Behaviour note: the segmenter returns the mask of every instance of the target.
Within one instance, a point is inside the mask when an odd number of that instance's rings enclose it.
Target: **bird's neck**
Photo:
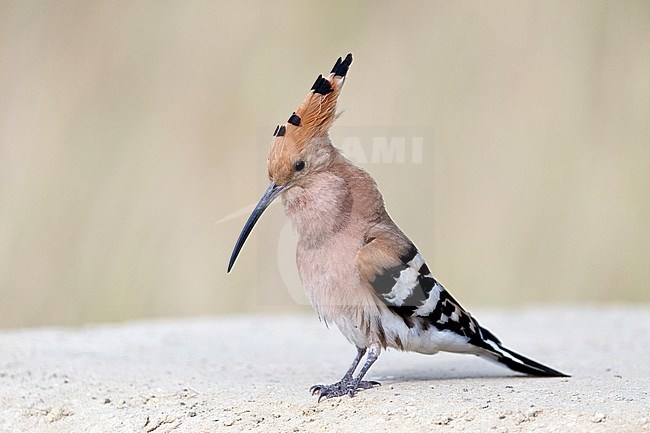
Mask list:
[[[309,182],[289,188],[283,196],[286,215],[290,218],[299,236],[299,241],[302,246],[308,248],[318,247],[337,238],[341,232],[363,234],[365,225],[370,225],[386,216],[381,195],[369,174],[351,163],[338,152],[329,169],[310,176]]]
[[[352,196],[346,181],[342,178],[333,173],[327,171],[312,175],[307,184],[292,187],[283,195],[285,212],[292,222],[299,236],[299,242],[309,247],[317,247],[330,240],[337,233],[344,229],[348,225],[352,206]]]

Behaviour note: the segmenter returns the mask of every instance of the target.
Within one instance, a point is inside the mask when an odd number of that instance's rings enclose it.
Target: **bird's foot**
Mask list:
[[[357,381],[353,379],[347,380],[343,379],[335,384],[327,385],[315,385],[310,388],[312,395],[319,394],[318,401],[319,402],[323,399],[327,399],[342,396],[348,394],[351,398],[359,389],[367,389],[382,385],[378,382],[374,381]]]

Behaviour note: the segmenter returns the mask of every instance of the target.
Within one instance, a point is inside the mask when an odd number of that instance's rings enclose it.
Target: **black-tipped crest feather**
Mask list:
[[[288,122],[288,123],[293,125],[296,126],[300,126],[301,124],[301,118],[295,112],[289,117]]]
[[[330,72],[336,76],[345,77],[353,59],[350,52],[343,61],[340,56]]]
[[[333,89],[330,82],[321,75],[320,74],[312,86],[311,90],[322,95],[326,95],[334,90]]]

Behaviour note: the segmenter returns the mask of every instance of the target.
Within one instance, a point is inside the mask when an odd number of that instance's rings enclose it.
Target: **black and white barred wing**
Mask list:
[[[486,337],[495,342],[500,343],[489,331],[482,329],[474,318],[466,311],[459,304],[432,275],[422,256],[412,244],[405,253],[400,255],[398,263],[379,272],[371,282],[372,287],[379,298],[389,309],[401,317],[409,328],[415,326],[416,322],[428,329],[431,325],[440,331],[449,331],[467,338],[469,343],[482,346]]]
[[[481,327],[475,319],[435,280],[422,257],[412,244],[405,253],[398,256],[399,260],[392,266],[387,267],[378,272],[372,280],[371,285],[379,299],[393,312],[402,318],[408,328],[418,326],[425,331],[432,331],[431,326],[442,334],[449,332],[454,335],[466,338],[466,343],[479,351],[469,351],[506,366],[515,371],[540,376],[565,376],[564,374],[523,356],[504,347],[496,336],[486,329]]]

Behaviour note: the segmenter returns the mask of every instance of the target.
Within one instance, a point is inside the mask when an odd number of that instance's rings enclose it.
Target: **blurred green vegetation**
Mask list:
[[[541,302],[649,302],[650,294],[650,1],[430,2],[248,2],[2,1],[0,8],[0,327],[66,324],[168,315],[196,315],[268,309],[308,309],[288,288],[277,270],[277,248],[267,252],[259,248],[276,243],[284,220],[277,204],[261,221],[231,274],[224,273],[230,252],[246,216],[216,222],[259,199],[264,187],[258,132],[285,120],[303,98],[317,73],[327,72],[336,58],[352,50],[356,58],[339,105],[347,111],[337,124],[344,128],[386,126],[430,128],[434,135],[426,150],[436,156],[426,160],[434,182],[415,169],[411,177],[396,176],[390,164],[367,167],[378,180],[392,216],[421,248],[438,278],[466,307]]]

